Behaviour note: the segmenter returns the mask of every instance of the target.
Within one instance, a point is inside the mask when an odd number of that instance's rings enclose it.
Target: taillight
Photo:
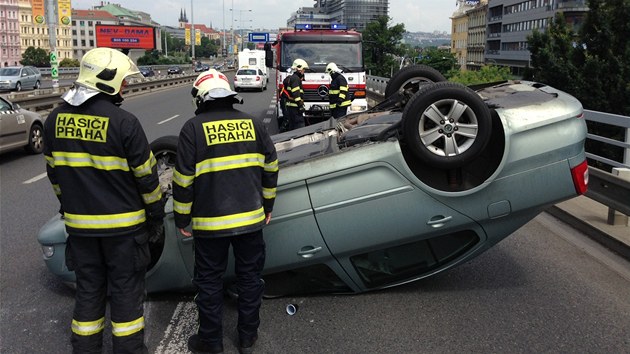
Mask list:
[[[259,77],[258,75],[256,78],[256,81],[260,81],[261,79],[260,75]]]
[[[358,97],[366,97],[366,92],[362,90],[358,90],[354,92],[354,96],[355,98]]]
[[[583,162],[571,169],[571,173],[575,189],[578,195],[581,195],[587,192],[588,187],[588,183],[589,177],[587,160],[583,161]]]
[[[234,76],[234,80],[236,83],[237,79],[237,76]]]

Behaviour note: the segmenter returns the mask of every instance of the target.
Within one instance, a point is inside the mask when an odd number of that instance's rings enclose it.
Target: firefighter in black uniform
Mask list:
[[[281,86],[278,91],[279,101],[280,106],[282,114],[282,118],[278,122],[278,127],[280,132],[284,132],[288,130],[289,122],[286,109],[286,102],[290,99],[291,95],[289,93],[287,89],[292,72],[292,68],[287,68],[287,75],[284,79]]]
[[[292,65],[292,69],[294,72],[289,78],[287,89],[290,96],[285,105],[286,106],[286,110],[288,122],[288,131],[306,126],[303,115],[304,109],[304,101],[303,97],[304,93],[302,86],[302,81],[305,69],[308,69],[308,64],[302,59],[295,59]]]
[[[144,132],[137,118],[118,106],[123,101],[120,92],[128,76],[139,74],[138,68],[125,54],[109,48],[97,48],[89,51],[82,58],[79,75],[73,88],[61,97],[67,102],[53,110],[46,120],[44,129],[45,155],[48,176],[59,199],[68,237],[66,247],[66,265],[76,276],[76,299],[71,328],[73,353],[101,353],[108,287],[110,295],[110,310],[114,353],[148,353],[144,341],[144,323],[143,310],[146,268],[150,261],[148,239],[163,227],[164,207],[155,161]]]
[[[192,352],[211,353],[223,353],[222,309],[223,305],[223,276],[227,266],[229,245],[233,247],[238,293],[238,343],[240,352],[250,352],[257,338],[260,321],[259,314],[264,288],[261,275],[265,259],[265,246],[262,229],[270,220],[275,198],[278,173],[278,162],[275,147],[263,124],[250,115],[235,109],[231,105],[243,102],[230,87],[227,76],[213,69],[199,75],[193,85],[192,93],[197,109],[194,117],[187,121],[182,128],[179,136],[176,167],[173,180],[174,213],[176,226],[184,237],[194,236],[195,263],[194,280],[198,292],[195,301],[198,308],[199,324],[197,333],[189,338],[188,347]],[[192,223],[192,233],[184,228]]]
[[[335,118],[343,117],[347,114],[347,110],[351,103],[350,96],[348,90],[348,85],[347,81],[343,75],[341,69],[339,69],[335,63],[331,62],[326,66],[326,72],[330,75],[332,79],[329,90],[329,102],[332,115]]]

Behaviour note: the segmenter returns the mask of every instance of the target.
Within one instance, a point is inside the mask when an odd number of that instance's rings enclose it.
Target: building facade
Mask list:
[[[99,10],[84,10],[72,9],[72,34],[73,54],[75,58],[82,58],[87,51],[96,47],[96,25],[118,25],[118,19],[107,11]]]
[[[19,61],[21,60],[20,41],[19,5],[17,0],[0,0],[0,67],[15,66],[19,65]]]
[[[38,24],[33,20],[32,5],[30,0],[18,0],[19,9],[20,43],[20,57],[25,52],[28,47],[41,48],[49,52],[51,51],[51,45],[50,40],[51,38],[50,27],[48,23]],[[62,25],[57,22],[53,25],[55,37],[55,43],[58,61],[65,59],[73,59],[71,26],[67,25]]]
[[[552,22],[556,14],[563,13],[569,25],[573,26],[576,31],[581,25],[588,11],[587,0],[490,0],[488,7],[488,15],[487,36],[485,58],[486,63],[508,66],[514,75],[520,75],[525,67],[530,65],[530,53],[528,48],[527,37],[535,30],[544,31]]]
[[[312,7],[304,7],[297,10],[287,21],[287,27],[292,28],[297,24],[309,23],[319,26],[324,26],[336,23],[344,24],[348,27],[359,31],[365,30],[368,23],[373,22],[380,16],[388,16],[389,4],[389,0],[315,0],[315,5]]]
[[[487,26],[487,15],[488,9],[487,0],[482,0],[479,4],[466,12],[468,19],[467,49],[466,52],[466,69],[471,70],[477,70],[484,64],[485,58],[486,26]]]

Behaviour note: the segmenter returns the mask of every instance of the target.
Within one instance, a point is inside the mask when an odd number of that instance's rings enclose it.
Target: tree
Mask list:
[[[404,24],[398,24],[392,27],[387,27],[390,20],[390,16],[380,16],[374,21],[367,24],[366,28],[363,32],[364,50],[364,56],[366,69],[373,75],[380,76],[390,76],[393,71],[398,70],[400,65],[395,58],[399,57],[404,54],[404,50],[400,43],[405,31]]]
[[[427,47],[421,52],[416,61],[416,64],[422,64],[430,66],[435,69],[439,71],[444,75],[448,77],[450,76],[449,74],[454,68],[457,61],[453,53],[448,50],[441,50],[436,47]]]
[[[50,67],[50,60],[49,55],[47,51],[41,48],[36,48],[31,46],[26,49],[22,56],[21,64],[26,66],[45,67]]]
[[[79,67],[80,65],[80,63],[78,59],[75,59],[65,58],[60,62],[59,63],[59,67]]]

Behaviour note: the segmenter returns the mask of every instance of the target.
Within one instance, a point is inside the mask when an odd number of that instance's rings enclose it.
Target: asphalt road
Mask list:
[[[263,353],[434,353],[457,352],[502,353],[630,353],[630,263],[591,243],[586,236],[546,214],[542,214],[483,255],[465,264],[430,278],[395,288],[360,295],[344,296],[323,295],[264,300],[261,312],[260,338],[256,348]],[[45,162],[41,155],[33,156],[18,151],[0,155],[0,353],[71,353],[69,338],[74,292],[54,278],[45,267],[36,238],[37,230],[57,211],[58,205],[45,174]],[[171,293],[150,296],[146,303],[147,343],[152,353],[186,353],[186,340],[196,329],[196,313],[192,294]],[[122,105],[140,118],[150,140],[169,134],[176,135],[183,124],[194,113],[188,86],[128,99]],[[275,122],[268,117],[273,90],[272,85],[266,92],[244,92],[245,105],[240,108],[270,123],[269,130],[278,131]],[[235,353],[236,325],[235,303],[229,299],[225,311],[225,353]],[[294,317],[286,314],[285,307],[289,302],[300,306]]]

